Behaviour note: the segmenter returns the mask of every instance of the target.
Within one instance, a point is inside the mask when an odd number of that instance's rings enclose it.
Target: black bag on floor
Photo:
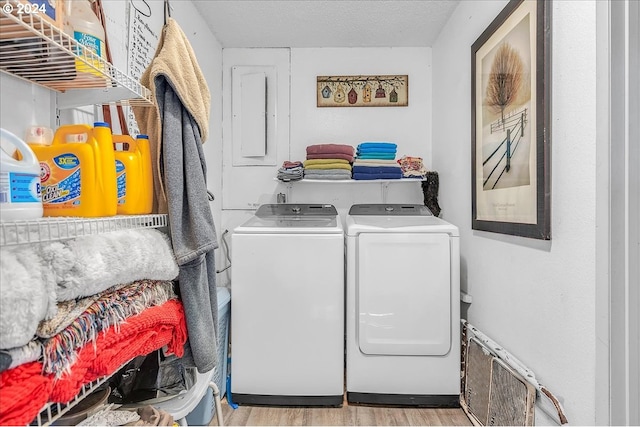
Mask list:
[[[166,400],[191,388],[196,383],[196,368],[185,368],[181,360],[174,355],[164,356],[162,350],[157,350],[147,355],[136,357],[111,378],[110,383],[112,390],[110,403],[128,404],[135,403],[151,403]]]

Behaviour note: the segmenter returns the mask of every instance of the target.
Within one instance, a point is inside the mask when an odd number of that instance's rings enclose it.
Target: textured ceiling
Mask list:
[[[222,47],[371,47],[417,47],[432,46],[438,35],[460,0],[294,0],[194,0],[194,5],[203,16]]]

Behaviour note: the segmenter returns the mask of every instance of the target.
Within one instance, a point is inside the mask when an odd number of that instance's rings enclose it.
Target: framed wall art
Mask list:
[[[361,75],[359,76],[317,76],[317,107],[375,107],[408,106],[408,75]]]
[[[471,47],[472,172],[472,229],[546,240],[551,239],[550,220],[550,97],[551,89],[550,38],[551,8],[548,0],[511,0]]]

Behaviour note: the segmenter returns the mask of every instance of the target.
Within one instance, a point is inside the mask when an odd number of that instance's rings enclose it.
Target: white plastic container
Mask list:
[[[93,11],[89,0],[66,0],[66,17],[65,23],[72,31],[72,35],[75,40],[104,61],[106,61],[105,38],[105,30],[97,16]],[[81,60],[76,60],[76,68],[79,73],[87,73],[102,77],[104,72],[103,67],[104,63],[87,52],[77,52],[80,57],[84,58],[89,65],[84,64]]]
[[[9,221],[35,219],[43,217],[43,209],[41,193],[40,172],[39,162],[34,153],[27,144],[14,134],[0,127],[0,139],[2,140],[0,152],[0,221]],[[6,146],[12,146],[20,152],[21,160],[17,160],[5,151]]]

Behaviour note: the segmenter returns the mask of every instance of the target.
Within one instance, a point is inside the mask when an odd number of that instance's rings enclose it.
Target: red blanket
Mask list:
[[[99,335],[94,344],[88,344],[79,352],[77,361],[71,368],[71,374],[63,377],[55,382],[53,376],[42,374],[42,364],[34,361],[0,373],[0,425],[25,425],[30,423],[47,402],[68,402],[79,392],[82,386],[102,376],[113,374],[126,362],[135,357],[147,354],[166,345],[168,352],[180,357],[183,355],[183,347],[187,337],[187,333],[183,307],[181,301],[171,300],[159,306],[150,308],[120,324],[118,333],[112,328]]]
[[[307,146],[306,151],[307,155],[312,154],[336,154],[338,153],[352,156],[355,154],[355,150],[353,146],[341,144],[319,144]]]

